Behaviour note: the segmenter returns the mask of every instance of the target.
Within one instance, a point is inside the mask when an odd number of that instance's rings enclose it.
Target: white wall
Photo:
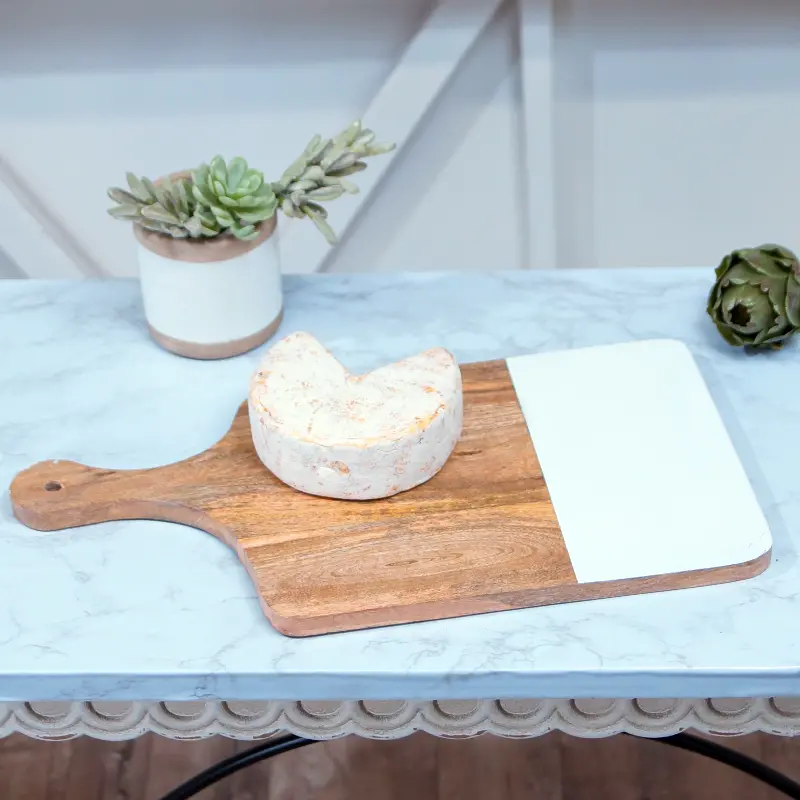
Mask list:
[[[800,202],[795,187],[800,176],[800,141],[795,133],[800,121],[800,5],[791,0],[559,0],[556,34],[559,85],[557,110],[560,262],[562,266],[675,266],[717,263],[724,253],[735,247],[776,240],[800,251]]]
[[[593,267],[715,264],[731,248],[773,239],[800,250],[797,184],[800,150],[795,132],[800,121],[800,7],[792,0],[559,0],[555,3],[552,106],[522,115],[515,3],[508,2],[391,169],[368,207],[325,266],[334,271],[515,268],[529,266]],[[123,181],[126,168],[152,176],[206,159],[216,153],[243,154],[269,174],[279,174],[313,132],[332,133],[366,108],[430,9],[429,0],[295,0],[291,5],[270,0],[147,0],[125,5],[93,0],[5,0],[0,7],[0,155],[72,238],[84,260],[111,274],[136,274],[129,230],[106,215],[106,186]],[[554,140],[556,257],[554,265],[531,260],[525,152],[551,124]],[[37,255],[34,228],[12,223],[5,214],[0,226],[0,244],[28,275],[50,274]]]

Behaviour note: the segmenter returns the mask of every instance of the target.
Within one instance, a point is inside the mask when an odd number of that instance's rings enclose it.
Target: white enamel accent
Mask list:
[[[537,452],[578,582],[583,583],[640,577],[737,564],[761,556],[771,548],[770,530],[713,400],[687,346],[674,340],[654,340],[509,358],[508,367]]]
[[[217,262],[197,263],[172,260],[152,252],[137,242],[143,303],[148,322],[159,333],[182,341],[200,344],[218,344],[245,338],[267,327],[279,315],[282,305],[281,271],[278,252],[273,235],[257,247],[237,257]]]

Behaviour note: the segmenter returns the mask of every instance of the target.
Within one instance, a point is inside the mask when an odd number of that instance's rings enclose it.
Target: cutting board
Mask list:
[[[119,519],[157,519],[190,525],[213,534],[233,548],[256,586],[265,615],[279,631],[294,637],[567,602],[701,586],[748,578],[766,569],[772,548],[769,529],[738,456],[690,352],[678,341],[656,340],[535,355],[462,365],[465,405],[464,434],[444,469],[429,483],[387,499],[360,502],[325,499],[302,494],[281,483],[265,469],[253,450],[246,404],[241,405],[226,436],[207,450],[179,463],[144,470],[116,471],[56,460],[39,463],[17,475],[10,491],[16,517],[36,530],[55,530]]]

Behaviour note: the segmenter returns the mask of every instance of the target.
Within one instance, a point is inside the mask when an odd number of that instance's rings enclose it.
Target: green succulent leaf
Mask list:
[[[330,165],[329,170],[332,172],[346,168],[355,163],[358,159],[357,154],[350,152],[346,152],[340,156]]]
[[[344,193],[344,189],[340,186],[326,186],[306,193],[306,195],[310,200],[318,202],[321,201],[330,201],[338,198]]]
[[[190,195],[188,187],[189,184],[185,178],[181,178],[175,182],[174,194],[180,204],[184,208],[189,208],[190,204]]]
[[[264,182],[264,178],[263,174],[255,170],[249,170],[246,177],[247,187],[247,192],[252,193],[260,189]]]
[[[210,162],[210,171],[214,178],[224,184],[227,182],[228,178],[227,168],[224,159],[219,155],[215,155]]]
[[[360,191],[358,186],[345,178],[332,176],[334,177],[326,176],[322,182],[322,186],[341,186],[344,191],[351,194],[356,194]]]
[[[310,190],[318,187],[318,183],[316,180],[308,179],[300,179],[292,182],[288,188],[289,192]],[[325,179],[323,177],[323,184]]]
[[[218,222],[225,227],[232,227],[234,224],[234,218],[230,212],[221,207],[212,205],[211,210]]]
[[[118,187],[112,187],[107,190],[108,197],[118,203],[128,204],[136,206],[138,202],[137,196]]]
[[[258,232],[254,225],[249,224],[247,225],[241,225],[240,223],[234,222],[230,229],[233,235],[237,238],[243,240],[251,240],[257,237]]]
[[[275,209],[273,208],[270,210],[255,212],[243,212],[238,215],[238,219],[249,224],[258,224],[270,218],[274,213]]]
[[[320,167],[326,171],[330,170],[332,166],[338,159],[347,154],[347,146],[343,141],[332,145],[320,162]]]
[[[364,170],[367,168],[367,164],[362,161],[358,161],[348,167],[340,170],[330,171],[328,174],[335,177],[346,177]]]
[[[215,196],[199,185],[195,183],[192,187],[192,193],[199,204],[210,207],[215,201]]]
[[[312,211],[320,216],[326,220],[328,216],[328,211],[323,206],[316,203],[306,201],[303,206],[305,210]]]
[[[281,201],[280,200],[281,209],[288,217],[295,218],[302,218],[304,215],[294,203],[287,197],[283,197]]]
[[[363,129],[356,139],[354,144],[360,144],[367,145],[372,142],[375,138],[375,133],[370,129]]]
[[[208,183],[209,175],[209,169],[207,164],[201,164],[200,166],[191,172],[192,181],[195,186],[206,187]]]
[[[238,207],[242,209],[250,209],[259,207],[263,204],[264,200],[261,196],[251,196],[253,195],[244,197],[237,201]]]
[[[308,153],[307,158],[307,163],[312,164],[318,164],[327,153],[332,146],[331,140],[321,140],[314,150]]]
[[[229,191],[236,191],[247,171],[248,167],[247,161],[241,157],[234,157],[228,166],[228,174],[227,187]]]
[[[338,241],[337,236],[324,217],[316,211],[312,206],[304,205],[302,209],[305,214],[312,220],[318,229],[323,235],[330,245],[334,245]]]
[[[175,225],[179,225],[180,221],[177,216],[167,210],[159,204],[153,204],[142,209],[142,215],[146,218]]]
[[[310,141],[304,150],[304,155],[308,156],[315,152],[317,148],[321,142],[321,137],[319,134],[315,134]]]
[[[301,155],[285,170],[280,179],[280,183],[286,186],[302,175],[306,167],[307,162],[307,158],[305,155]]]
[[[366,155],[370,156],[374,156],[389,153],[396,149],[396,143],[381,142],[372,145],[367,148]]]
[[[154,198],[145,183],[131,172],[127,172],[126,175],[127,181],[132,193],[140,200],[144,202],[148,202]]]
[[[154,183],[149,179],[145,177],[141,177],[141,182],[145,189],[148,193],[151,200],[157,201],[158,195]]]
[[[108,213],[112,216],[121,219],[137,219],[142,215],[138,205],[124,204],[119,205],[108,209]]]

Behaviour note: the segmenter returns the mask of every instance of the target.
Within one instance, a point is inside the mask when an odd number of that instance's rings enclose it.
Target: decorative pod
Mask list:
[[[716,270],[716,281],[709,294],[707,311],[722,336],[729,344],[754,350],[781,348],[800,328],[800,262],[791,250],[776,244],[765,244],[758,247],[735,250],[724,257]]]
[[[311,219],[331,245],[337,241],[322,204],[359,189],[346,177],[367,168],[363,158],[389,152],[395,145],[374,143],[374,134],[356,121],[331,140],[316,136],[277,182],[266,181],[262,172],[250,167],[244,158],[237,157],[228,162],[218,154],[209,163],[153,181],[127,172],[127,188],[112,187],[107,194],[116,204],[107,212],[117,219],[132,222],[138,245],[138,258],[144,308],[152,338],[167,350],[193,358],[223,358],[243,353],[265,342],[278,328],[282,313],[282,293],[280,263],[275,237],[278,207],[288,216]]]

